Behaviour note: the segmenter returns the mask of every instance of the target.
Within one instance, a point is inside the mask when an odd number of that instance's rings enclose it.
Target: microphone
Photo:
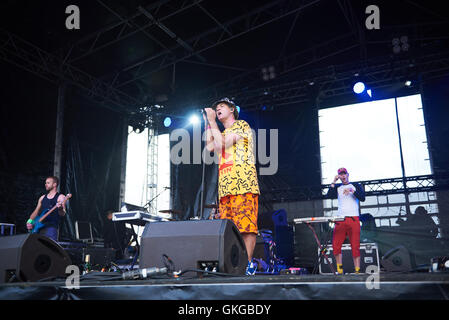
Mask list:
[[[152,276],[165,274],[169,271],[166,267],[160,268],[154,267],[150,267],[152,268],[147,268],[134,270],[122,273],[122,279],[127,280],[141,279],[145,279]]]

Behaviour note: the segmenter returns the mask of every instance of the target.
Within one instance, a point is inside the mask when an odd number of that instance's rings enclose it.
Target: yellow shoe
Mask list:
[[[356,268],[355,269],[355,274],[360,274],[360,267]]]
[[[341,264],[337,264],[337,273],[339,274],[343,274],[342,264],[341,266]]]

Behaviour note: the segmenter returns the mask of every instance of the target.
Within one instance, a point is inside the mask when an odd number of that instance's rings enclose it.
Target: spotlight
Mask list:
[[[172,122],[171,118],[169,117],[167,117],[163,120],[165,121],[163,122],[165,127],[167,127],[167,128],[171,126]]]
[[[368,89],[367,92],[367,93],[372,99],[372,90],[370,89]]]
[[[138,134],[142,133],[145,129],[142,125],[133,125],[133,131]]]
[[[191,117],[190,115],[189,122],[190,124],[194,125],[199,123],[200,121],[199,117],[196,115],[192,115]]]
[[[270,67],[265,67],[261,69],[262,73],[262,77],[264,81],[267,81],[276,78],[276,71],[274,66],[268,66]]]
[[[360,93],[364,92],[365,88],[365,84],[362,82],[358,82],[356,83],[355,83],[353,87],[353,91],[357,94],[362,94]]]
[[[409,50],[410,46],[408,42],[408,37],[404,35],[399,38],[393,38],[392,41],[393,51],[395,54],[399,54],[401,51],[405,51],[404,52]]]
[[[412,83],[410,80],[406,80],[408,81],[405,81],[405,86],[410,87]]]

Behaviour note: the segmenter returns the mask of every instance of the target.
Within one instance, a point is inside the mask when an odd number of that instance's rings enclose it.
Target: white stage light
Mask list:
[[[199,117],[196,115],[192,115],[191,117],[190,115],[189,122],[190,124],[194,125],[199,123],[200,121]]]
[[[353,87],[353,91],[357,94],[359,94],[363,92],[364,92],[365,88],[365,84],[362,82],[358,82],[356,83],[355,83]]]

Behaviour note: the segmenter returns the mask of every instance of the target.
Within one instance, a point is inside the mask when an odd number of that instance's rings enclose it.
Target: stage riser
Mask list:
[[[214,278],[191,280],[176,279],[166,280],[98,282],[83,282],[78,290],[70,290],[66,288],[64,283],[43,283],[29,284],[25,287],[18,284],[0,285],[0,300],[30,299],[37,300],[63,299],[88,300],[249,300],[255,301],[260,300],[445,300],[449,295],[449,273],[443,274],[411,273],[407,274],[380,274],[378,289],[367,284],[372,282],[368,275],[329,276],[323,275],[307,276],[237,277],[220,279]]]

